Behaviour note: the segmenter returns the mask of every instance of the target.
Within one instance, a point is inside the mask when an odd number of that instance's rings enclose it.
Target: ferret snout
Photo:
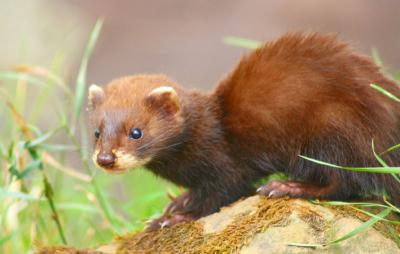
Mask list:
[[[97,155],[97,161],[98,165],[99,165],[105,168],[110,168],[114,166],[116,161],[116,155],[115,157],[114,153],[106,153],[102,152]]]

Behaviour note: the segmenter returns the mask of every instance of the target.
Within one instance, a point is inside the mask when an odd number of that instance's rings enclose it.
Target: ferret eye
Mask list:
[[[100,134],[100,133],[99,129],[96,129],[94,133],[94,135],[97,141],[98,138],[99,140]]]
[[[134,139],[138,139],[142,137],[142,131],[138,128],[134,128],[130,131],[129,136],[129,138]]]

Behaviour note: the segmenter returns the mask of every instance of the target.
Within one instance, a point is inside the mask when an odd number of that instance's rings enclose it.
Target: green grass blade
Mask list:
[[[8,241],[11,240],[11,239],[14,235],[14,233],[11,233],[5,236],[0,238],[0,246],[4,244]]]
[[[32,75],[9,71],[4,71],[0,72],[0,80],[6,80],[21,81],[25,81],[31,84],[36,85],[40,87],[44,87],[46,84],[45,82],[38,78],[32,76]]]
[[[374,46],[371,51],[371,55],[374,62],[380,69],[381,72],[386,76],[392,79],[394,79],[396,78],[394,74],[386,70],[384,66],[383,61],[378,51]]]
[[[383,94],[397,102],[400,102],[400,98],[399,98],[383,88],[376,84],[370,84],[370,86],[379,92]]]
[[[384,160],[377,154],[375,150],[374,141],[372,140],[371,144],[373,153],[378,162],[384,167],[388,167],[388,166]]]
[[[68,151],[76,151],[77,149],[78,148],[72,145],[56,144],[41,144],[40,147],[42,149],[51,152]]]
[[[400,208],[399,208],[395,206],[389,202],[388,202],[386,198],[384,196],[384,202],[396,212],[396,213],[400,213]]]
[[[387,208],[379,213],[379,214],[375,215],[367,221],[362,224],[358,227],[344,235],[343,236],[336,239],[325,244],[302,243],[297,243],[295,242],[286,244],[289,246],[306,247],[321,247],[339,243],[355,236],[361,233],[369,228],[379,221],[383,220],[387,220],[385,218],[392,210],[391,208]]]
[[[359,202],[352,202],[334,201],[311,201],[311,203],[321,205],[341,206],[355,206],[374,207],[379,207],[388,208],[388,206],[381,204],[377,203]]]
[[[63,244],[67,245],[67,242],[62,225],[61,224],[59,216],[53,199],[54,193],[53,189],[45,174],[43,172],[43,174],[44,194],[49,204],[50,208],[52,212],[52,217],[56,224],[59,235]]]
[[[349,167],[341,166],[325,162],[311,158],[305,156],[299,155],[299,157],[318,164],[329,167],[342,169],[352,171],[362,172],[379,173],[392,173],[399,174],[400,172],[400,167]]]
[[[389,148],[383,152],[378,155],[383,155],[398,149],[400,148],[400,144],[397,144]]]
[[[94,190],[94,193],[98,201],[100,206],[102,209],[104,213],[104,215],[113,227],[115,227],[117,223],[116,222],[116,218],[115,213],[107,199],[106,199],[98,186],[96,181],[94,177],[91,182]],[[113,228],[115,229],[118,231],[120,230],[117,228]]]
[[[37,197],[26,193],[14,191],[9,191],[4,188],[0,188],[0,197],[1,199],[5,198],[18,199],[32,201],[45,201],[45,199],[43,198]]]
[[[400,82],[400,72],[396,72],[393,76],[394,79],[398,82]]]
[[[59,131],[62,127],[59,127],[49,132],[44,134],[37,138],[33,140],[27,141],[25,144],[25,148],[34,148],[38,146],[52,137],[55,133]]]
[[[92,31],[86,48],[83,55],[76,83],[75,93],[74,106],[74,115],[72,123],[75,126],[79,118],[84,99],[86,87],[86,80],[88,63],[91,56],[94,50],[94,48],[100,33],[102,27],[103,21],[102,19],[98,19]],[[72,130],[76,129],[73,127]]]
[[[382,166],[387,167],[388,167],[388,164],[377,154],[375,150],[374,142],[372,139],[372,147],[373,153],[375,157]],[[400,185],[400,179],[396,174],[393,173],[391,174],[395,179]]]
[[[289,246],[304,247],[314,248],[318,247],[322,247],[324,246],[320,244],[306,243],[298,243],[295,242],[291,243],[286,244]]]
[[[378,48],[373,47],[371,51],[372,58],[374,62],[374,63],[380,67],[384,66],[383,65],[383,62],[377,49]]]
[[[396,174],[391,174],[395,179],[398,183],[399,185],[400,183],[400,177]]]
[[[42,162],[39,160],[35,160],[31,162],[20,172],[19,177],[21,179],[22,179],[29,175],[30,172],[35,169],[40,169],[42,166]]]
[[[77,203],[65,202],[63,203],[58,203],[56,206],[57,210],[61,211],[62,210],[74,210],[83,212],[88,213],[93,213],[95,214],[100,212],[95,208],[97,207],[90,206],[86,204],[82,203]]]
[[[351,207],[354,209],[358,211],[367,215],[372,218],[377,218],[385,222],[386,222],[396,225],[400,225],[400,221],[395,221],[384,218],[379,217],[379,216],[365,210],[357,208],[358,207]]]
[[[328,243],[331,244],[339,243],[346,240],[359,234],[367,229],[372,226],[379,221],[384,219],[392,210],[391,208],[388,208],[382,211],[378,214],[362,224],[360,226],[341,237],[337,239],[330,242]]]
[[[228,36],[230,37],[225,37],[223,40],[224,43],[228,45],[233,46],[249,49],[255,49],[259,48],[262,44],[260,41],[252,40],[244,38],[238,37]]]

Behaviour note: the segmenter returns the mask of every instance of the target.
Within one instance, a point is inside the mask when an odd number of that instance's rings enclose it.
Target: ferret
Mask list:
[[[255,193],[254,182],[279,171],[289,178],[284,181],[273,181],[259,188],[258,193],[272,198],[286,196],[300,198],[313,198],[335,200],[349,200],[386,192],[396,205],[400,205],[400,185],[391,174],[363,173],[329,167],[301,158],[300,155],[337,165],[349,167],[379,167],[370,143],[374,141],[376,151],[381,152],[394,145],[400,143],[399,104],[369,86],[374,83],[399,97],[399,87],[395,82],[384,76],[370,58],[354,52],[348,44],[337,39],[335,35],[324,35],[317,33],[288,33],[276,40],[265,44],[242,58],[236,67],[210,92],[188,91],[164,75],[135,75],[114,80],[104,88],[94,85],[89,87],[88,96],[90,116],[95,137],[94,162],[108,172],[121,173],[132,168],[145,167],[153,173],[187,189],[186,193],[175,199],[167,206],[164,215],[150,223],[149,228],[154,229],[196,219],[212,213],[237,200]],[[400,155],[397,150],[381,155],[389,166],[400,165]]]

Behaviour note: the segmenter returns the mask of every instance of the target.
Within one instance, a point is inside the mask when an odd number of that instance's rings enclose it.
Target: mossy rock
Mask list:
[[[399,229],[387,224],[380,222],[361,233],[338,244],[325,245],[329,242],[342,236],[361,225],[368,217],[350,207],[337,207],[317,205],[304,200],[283,198],[279,199],[270,199],[258,196],[254,196],[237,202],[230,206],[224,208],[219,212],[203,218],[195,222],[185,223],[151,232],[140,232],[117,237],[113,243],[94,249],[81,250],[65,247],[47,247],[39,249],[37,253],[43,254],[48,253],[95,254],[99,253],[116,254],[141,253],[251,253],[365,253],[400,253],[398,235]],[[312,248],[308,247],[291,246],[290,243],[306,243],[321,244],[321,247]]]

